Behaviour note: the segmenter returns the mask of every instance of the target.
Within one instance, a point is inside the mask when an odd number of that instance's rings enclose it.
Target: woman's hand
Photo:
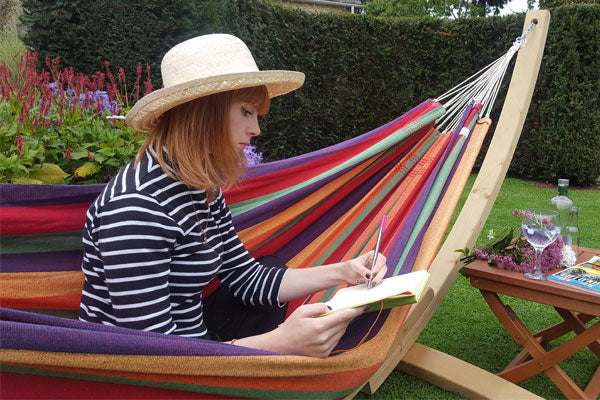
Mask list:
[[[348,325],[354,318],[360,315],[365,311],[364,307],[342,310],[323,317],[317,317],[329,311],[327,307],[324,303],[317,303],[299,306],[279,328],[274,331],[281,336],[279,344],[285,347],[285,353],[318,357],[327,357],[335,347],[345,332]]]
[[[341,310],[326,316],[318,317],[329,310],[324,303],[301,305],[277,329],[260,335],[237,339],[234,344],[248,347],[288,354],[318,357],[327,357],[335,347],[345,332],[348,325],[353,319],[364,313],[365,307]]]
[[[344,282],[350,284],[356,285],[365,283],[372,278],[371,287],[375,286],[381,282],[387,272],[386,257],[379,252],[372,274],[370,270],[374,253],[373,250],[354,259],[345,262],[343,267],[344,275]]]

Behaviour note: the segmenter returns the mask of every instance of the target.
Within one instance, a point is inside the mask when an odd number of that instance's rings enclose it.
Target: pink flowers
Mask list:
[[[457,251],[466,255],[460,260],[467,264],[477,259],[487,260],[490,265],[494,265],[499,268],[523,272],[528,272],[533,271],[535,263],[535,252],[532,246],[523,238],[520,228],[516,237],[514,235],[514,227],[503,231],[502,233],[495,235],[490,232],[491,241],[485,245],[470,251],[467,249]],[[544,249],[541,258],[541,268],[544,273],[560,266],[563,259],[563,254],[562,249],[564,245],[560,234],[554,242]],[[520,219],[527,216],[527,212],[516,209],[512,213]],[[549,223],[549,221],[540,221],[540,223]]]
[[[23,144],[24,144],[24,140],[22,135],[18,135],[16,138],[17,152],[19,155],[22,154]]]
[[[520,272],[528,272],[533,271],[535,264],[535,253],[533,248],[525,240],[523,246],[516,247],[512,249],[513,254],[499,255],[495,255],[492,259],[494,264],[498,267],[503,269],[514,270]],[[542,272],[546,272],[558,267],[561,263],[562,259],[562,252],[563,242],[560,236],[553,243],[544,249],[541,259],[541,266]],[[515,262],[515,256],[519,259],[519,263]]]

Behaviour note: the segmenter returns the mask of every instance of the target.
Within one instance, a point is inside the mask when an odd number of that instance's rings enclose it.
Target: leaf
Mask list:
[[[95,162],[88,162],[90,161],[86,162],[81,166],[75,170],[75,175],[79,177],[84,177],[95,174],[96,172],[100,171],[101,168],[99,164]]]
[[[497,248],[499,249],[503,249],[509,246],[511,243],[513,239],[513,229],[511,228],[504,237],[503,237],[499,240]]]
[[[121,163],[118,159],[112,158],[105,162],[105,165],[107,165],[115,167],[121,167],[122,164]]]
[[[39,180],[47,184],[58,184],[63,183],[63,179],[69,176],[69,174],[65,173],[58,165],[50,163],[43,163],[39,169],[30,172],[29,177],[35,180]]]
[[[111,148],[106,147],[101,149],[96,152],[96,156],[99,153],[105,156],[109,157],[113,157],[116,153],[116,151],[115,150]]]
[[[96,161],[101,164],[106,160],[106,157],[103,155],[97,152],[93,155],[95,161]]]
[[[88,154],[87,150],[77,150],[71,152],[71,158],[75,160],[81,159],[83,158],[87,158]]]
[[[18,184],[44,184],[44,182],[38,179],[26,178],[13,178],[12,180],[11,178],[11,183]]]
[[[464,249],[458,249],[454,250],[454,251],[462,254],[466,256],[468,256],[470,252],[469,248],[468,247]]]

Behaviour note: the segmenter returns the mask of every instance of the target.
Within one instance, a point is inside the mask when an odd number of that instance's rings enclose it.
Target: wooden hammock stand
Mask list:
[[[493,137],[477,178],[459,216],[430,268],[431,278],[423,300],[412,307],[387,359],[378,371],[360,388],[348,397],[352,398],[361,390],[366,393],[373,394],[394,369],[408,373],[442,388],[470,398],[511,399],[540,398],[530,392],[489,372],[444,353],[415,342],[443,300],[455,280],[462,265],[459,254],[455,250],[467,247],[472,248],[482,229],[504,180],[521,133],[534,90],[542,58],[551,15],[547,10],[531,11],[526,14],[523,32],[534,22],[538,24],[528,33],[526,46],[519,50],[509,87]]]

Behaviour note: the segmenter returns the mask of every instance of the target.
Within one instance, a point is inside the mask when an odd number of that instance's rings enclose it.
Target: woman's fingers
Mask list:
[[[348,261],[349,265],[348,271],[349,271],[348,283],[353,284],[363,284],[372,279],[372,284],[378,285],[384,277],[387,271],[386,258],[383,254],[378,253],[375,265],[374,265],[371,272],[371,268],[374,251],[369,252],[364,254],[355,259]]]

